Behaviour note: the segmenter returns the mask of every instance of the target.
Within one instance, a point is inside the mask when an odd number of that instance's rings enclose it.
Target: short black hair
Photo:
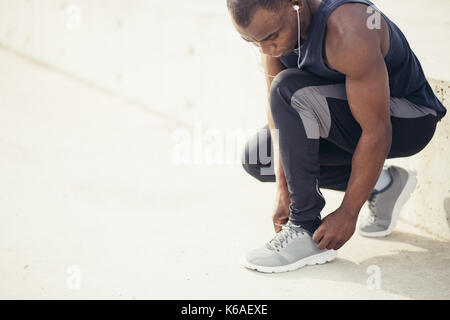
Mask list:
[[[254,14],[255,14],[256,10],[261,8],[275,12],[281,8],[285,5],[291,1],[289,0],[227,0],[227,6],[234,19],[238,25],[244,28],[248,27],[250,24]]]

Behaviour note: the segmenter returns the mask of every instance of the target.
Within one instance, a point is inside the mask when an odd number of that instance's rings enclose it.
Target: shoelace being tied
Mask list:
[[[289,239],[293,239],[293,235],[298,235],[299,233],[304,234],[304,232],[300,231],[301,226],[296,226],[289,223],[285,225],[280,225],[282,226],[282,230],[276,234],[274,238],[267,243],[267,248],[277,250],[277,251],[282,248],[283,248],[283,243],[288,243]]]
[[[368,217],[369,218],[369,222],[373,223],[376,219],[376,204],[378,196],[378,193],[372,193],[369,198],[368,200],[368,204],[370,213]]]

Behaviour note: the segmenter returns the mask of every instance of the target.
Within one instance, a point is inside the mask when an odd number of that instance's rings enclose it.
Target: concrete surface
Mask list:
[[[244,173],[239,163],[224,165],[175,165],[173,161],[173,135],[181,126],[156,115],[137,104],[126,103],[117,97],[0,49],[0,196],[0,298],[127,299],[307,299],[450,299],[450,242],[440,241],[402,222],[389,238],[378,240],[366,239],[356,235],[340,250],[338,259],[329,264],[305,268],[294,272],[274,275],[255,273],[239,266],[238,261],[240,254],[269,240],[273,235],[270,216],[274,198],[274,185],[261,183]],[[328,213],[340,203],[341,193],[323,190],[327,203],[324,213]],[[370,283],[373,268],[380,271],[380,289],[370,289]]]

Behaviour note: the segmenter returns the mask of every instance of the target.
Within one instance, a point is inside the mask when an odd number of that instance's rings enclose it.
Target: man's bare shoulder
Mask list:
[[[348,3],[340,6],[331,13],[327,22],[324,57],[326,62],[330,68],[335,69],[343,63],[347,64],[352,64],[352,59],[359,58],[363,59],[375,53],[374,51],[384,51],[386,42],[389,36],[386,23],[380,14],[379,20],[380,26],[377,28],[369,28],[374,13],[376,12],[372,9],[368,9],[367,5],[359,3]]]
[[[374,11],[369,9],[367,5],[360,3],[346,3],[335,9],[330,15],[327,21],[327,41],[330,44],[338,44],[352,36],[363,34],[373,31],[377,32],[378,29],[369,29],[367,26],[369,20],[374,13]],[[383,24],[379,27],[382,28]]]

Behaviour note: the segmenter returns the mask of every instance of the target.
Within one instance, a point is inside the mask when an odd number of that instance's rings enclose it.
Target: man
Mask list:
[[[277,200],[273,218],[276,236],[260,248],[249,252],[240,261],[245,267],[263,272],[285,272],[310,264],[319,264],[335,259],[338,249],[344,245],[354,233],[359,212],[368,199],[371,216],[358,229],[365,236],[385,236],[392,231],[401,207],[415,188],[415,176],[410,172],[394,165],[383,170],[384,159],[411,156],[422,150],[432,138],[437,124],[446,113],[446,109],[436,97],[426,80],[421,66],[400,29],[368,0],[227,0],[227,6],[234,26],[244,40],[251,42],[260,48],[269,92],[268,123],[257,136],[247,143],[243,158],[244,169],[260,181],[277,181]],[[326,202],[318,187],[346,191],[340,207],[321,221],[320,214]],[[269,149],[271,162],[267,163],[259,151]]]

